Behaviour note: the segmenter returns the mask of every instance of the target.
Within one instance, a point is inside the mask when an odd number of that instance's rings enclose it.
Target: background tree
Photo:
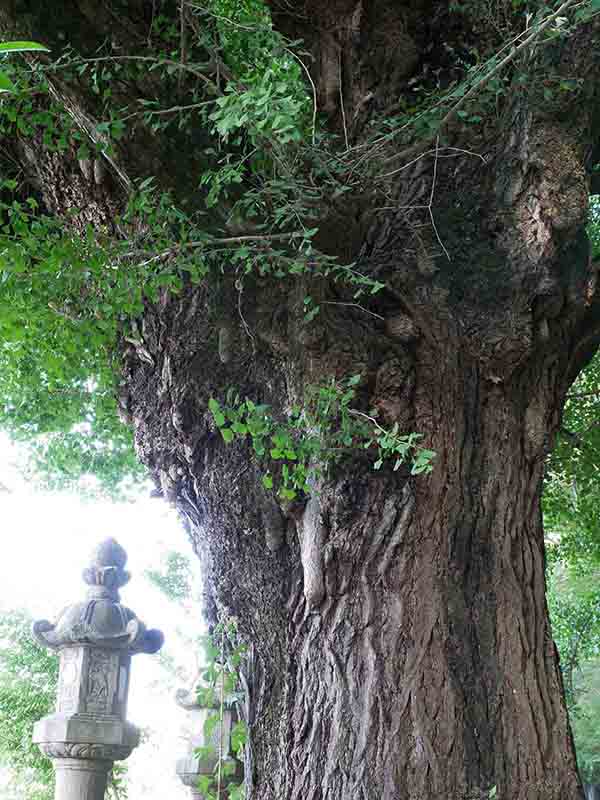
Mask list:
[[[162,564],[151,570],[146,570],[145,577],[171,601],[176,604],[181,615],[187,622],[185,631],[178,626],[175,630],[177,641],[177,653],[172,652],[168,642],[158,655],[159,659],[165,670],[164,681],[172,692],[188,688],[192,690],[201,668],[201,658],[202,644],[205,634],[205,627],[201,619],[198,606],[199,599],[194,589],[195,577],[193,568],[187,555],[171,549],[167,554]],[[181,654],[182,649],[187,650],[187,658],[182,661]]]
[[[549,598],[553,635],[559,651],[567,704],[571,710],[577,705],[577,687],[582,685],[578,674],[586,663],[596,659],[600,653],[600,594],[597,590],[597,570],[588,570],[587,574],[574,576],[560,566],[556,566],[551,576]]]
[[[598,424],[600,420],[600,380],[597,356],[573,387],[564,415],[558,443],[548,463],[545,493],[545,523],[549,547],[549,602],[553,635],[558,648],[580,772],[586,782],[594,784],[600,781],[600,741],[598,737],[598,698],[600,630],[600,608],[598,591],[599,547],[598,507],[600,503],[600,451],[597,440]],[[592,244],[597,240],[597,228],[593,225],[589,230]]]
[[[584,781],[594,784],[600,782],[600,739],[598,735],[598,715],[600,708],[598,689],[600,663],[598,657],[600,649],[600,605],[597,591],[598,565],[581,570],[581,559],[576,572],[562,563],[557,564],[551,572],[549,586],[549,601],[553,633],[559,652],[571,725],[573,730],[578,766]]]
[[[585,224],[598,143],[597,2],[465,4],[340,0],[332,3],[128,2],[93,3],[64,0],[51,19],[40,2],[0,4],[2,31],[48,43],[54,60],[37,57],[8,75],[20,89],[0,106],[5,172],[2,201],[1,423],[33,439],[43,465],[73,480],[93,471],[107,487],[132,467],[130,435],[114,416],[115,404],[134,433],[136,450],[165,498],[179,506],[197,551],[206,559],[206,606],[210,620],[235,617],[239,633],[254,644],[249,661],[249,797],[264,800],[452,797],[562,800],[582,797],[545,598],[541,494],[544,469],[572,383],[600,344],[600,302]]]
[[[571,722],[576,744],[578,765],[583,781],[592,784],[600,784],[600,739],[598,734],[600,715],[600,695],[599,691],[600,665],[597,660],[583,663],[577,680],[579,691],[578,703],[571,712]]]
[[[54,792],[54,777],[51,763],[31,741],[34,723],[54,710],[58,675],[58,659],[35,644],[30,634],[32,619],[23,611],[14,611],[0,614],[0,764],[9,767],[14,776],[17,791],[28,800],[51,800]]]

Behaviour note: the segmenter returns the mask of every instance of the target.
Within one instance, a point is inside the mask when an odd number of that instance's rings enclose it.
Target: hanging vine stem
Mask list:
[[[442,241],[439,234],[435,221],[432,208],[435,193],[438,161],[439,135],[436,139],[435,154],[432,183],[428,206],[428,211],[433,229],[436,236],[437,240],[449,261],[451,260],[449,253]]]
[[[349,142],[347,126],[345,109],[343,91],[343,80],[342,57],[342,50],[340,46],[338,53],[338,71],[339,91],[340,103],[343,127],[344,134],[345,148],[347,153],[349,149]]]
[[[316,87],[309,70],[300,57],[291,50],[287,48],[284,48],[286,52],[298,61],[307,76],[312,88],[313,101],[313,105],[311,129],[311,133],[312,145],[315,145],[316,138],[317,104],[317,92]]]
[[[219,736],[218,759],[217,784],[217,799],[221,800],[222,765],[223,759],[223,730],[224,708],[224,684],[225,680],[224,673],[224,663],[225,659],[224,650],[225,630],[222,626],[221,635],[221,645],[220,649],[221,667],[221,672],[219,708]]]

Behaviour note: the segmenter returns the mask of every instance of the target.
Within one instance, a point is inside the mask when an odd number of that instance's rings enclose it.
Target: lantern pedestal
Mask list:
[[[220,754],[224,764],[234,764],[238,773],[239,762],[231,757],[230,747],[233,718],[232,710],[227,707],[223,709],[222,721],[211,726],[211,734],[206,736],[206,724],[209,719],[219,714],[219,709],[203,707],[198,701],[194,693],[182,690],[177,692],[176,698],[179,705],[187,711],[188,719],[188,726],[192,733],[188,741],[187,754],[176,761],[176,773],[184,785],[189,787],[191,800],[205,800],[205,796],[198,787],[198,781],[201,776],[215,776]],[[196,754],[199,749],[205,751],[200,755]],[[224,791],[221,797],[225,797]]]
[[[56,776],[56,797],[62,800],[104,800],[109,774],[114,762],[108,761],[70,758],[55,758],[53,762]]]

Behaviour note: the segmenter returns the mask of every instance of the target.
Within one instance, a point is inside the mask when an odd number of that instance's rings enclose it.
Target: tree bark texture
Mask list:
[[[584,231],[591,153],[599,138],[590,103],[544,110],[514,83],[492,125],[476,133],[455,121],[447,131],[454,158],[430,142],[412,163],[388,147],[383,153],[395,175],[385,181],[385,209],[376,190],[326,213],[318,235],[319,246],[385,283],[386,289],[360,308],[344,288],[317,278],[245,280],[242,292],[232,277],[161,296],[140,321],[146,357],[124,342],[121,409],[135,429],[136,447],[164,497],[178,506],[205,569],[207,614],[211,620],[233,616],[251,648],[247,675],[249,736],[246,775],[248,800],[481,800],[494,790],[501,800],[582,800],[545,597],[544,546],[540,504],[544,468],[569,386],[600,344],[600,304]],[[304,505],[283,506],[260,485],[261,468],[243,442],[225,446],[208,410],[208,399],[231,387],[285,415],[309,383],[361,373],[358,402],[365,410],[375,407],[384,423],[420,433],[437,457],[432,475],[413,477],[406,470],[374,472],[364,455],[349,456]],[[288,34],[305,38],[320,110],[356,144],[375,110],[382,111],[409,87],[445,35],[452,44],[469,33],[436,4],[339,1],[273,5],[274,21]],[[597,30],[585,25],[561,48],[557,70],[585,76],[592,98],[597,97]],[[21,157],[52,211],[62,213],[75,202],[58,193],[57,181],[69,168]],[[114,173],[94,216],[101,223],[124,188]],[[152,157],[166,176],[178,157],[165,142],[152,143]],[[122,168],[138,175],[146,165],[138,141],[122,156]],[[92,3],[72,3],[72,27],[93,27]],[[142,3],[113,8],[137,30],[143,20]],[[309,327],[303,323],[303,297],[309,292],[322,311]]]

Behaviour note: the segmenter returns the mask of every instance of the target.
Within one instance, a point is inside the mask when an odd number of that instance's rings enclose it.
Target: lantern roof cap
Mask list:
[[[89,564],[83,571],[83,579],[88,586],[86,599],[68,606],[60,613],[54,625],[47,620],[36,621],[33,625],[33,635],[42,646],[53,649],[59,649],[85,644],[108,649],[128,650],[131,654],[140,652],[156,653],[164,642],[163,634],[158,630],[148,630],[133,611],[120,602],[119,589],[129,581],[131,575],[125,569],[127,554],[123,547],[111,536],[97,545],[92,552]]]

